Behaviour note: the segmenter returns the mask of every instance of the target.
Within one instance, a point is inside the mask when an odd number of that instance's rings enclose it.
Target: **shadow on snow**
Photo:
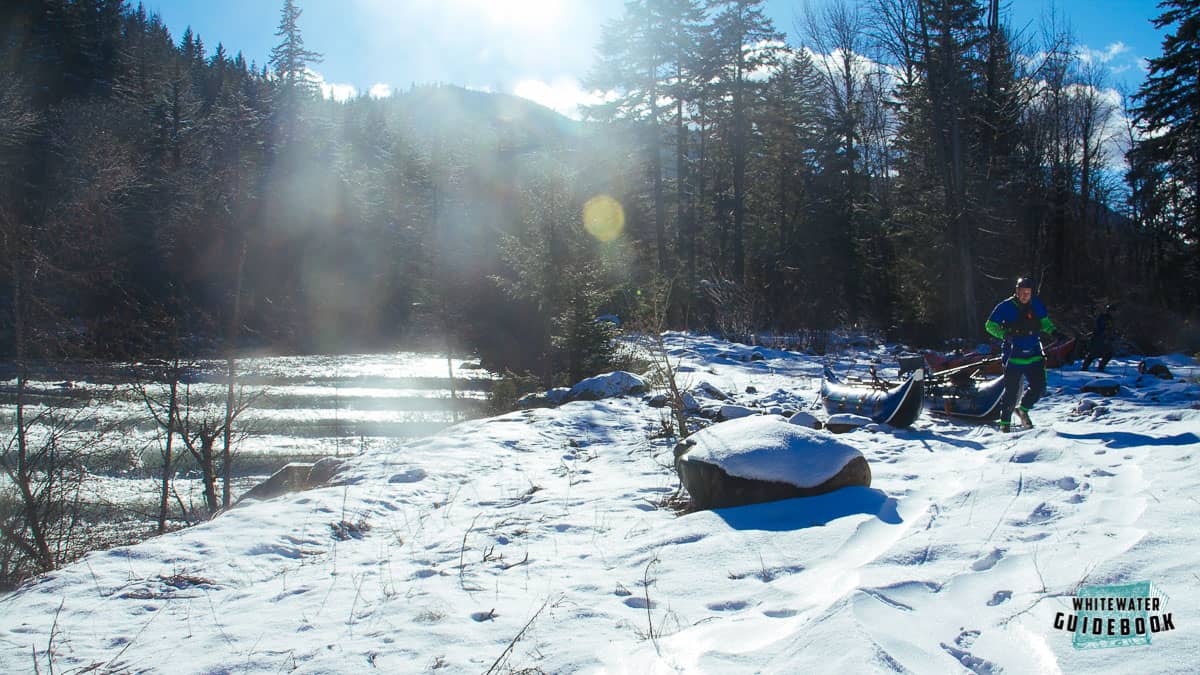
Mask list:
[[[824,525],[836,519],[857,514],[873,515],[885,523],[896,524],[903,522],[897,510],[898,502],[879,490],[861,487],[847,487],[824,495],[714,510],[732,528],[742,530],[791,531]]]
[[[1075,440],[1096,440],[1105,441],[1104,445],[1109,448],[1120,449],[1132,448],[1142,446],[1180,446],[1200,443],[1200,437],[1193,433],[1183,433],[1170,436],[1158,437],[1128,432],[1067,433],[1059,431],[1058,435],[1063,438]]]

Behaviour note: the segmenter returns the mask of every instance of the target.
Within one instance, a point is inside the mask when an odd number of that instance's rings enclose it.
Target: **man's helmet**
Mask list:
[[[1015,288],[1019,289],[1022,288],[1028,288],[1036,291],[1036,285],[1035,281],[1031,278],[1027,277],[1022,277],[1017,280]]]

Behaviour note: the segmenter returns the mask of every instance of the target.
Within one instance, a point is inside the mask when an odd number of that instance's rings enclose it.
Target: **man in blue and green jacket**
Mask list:
[[[1046,390],[1046,375],[1040,333],[1053,333],[1055,328],[1043,303],[1034,295],[1035,283],[1030,279],[1024,277],[1018,280],[1013,296],[997,304],[984,325],[988,333],[1003,341],[1004,391],[1001,406],[1000,431],[1005,432],[1011,431],[1011,418],[1014,410],[1025,427],[1033,427],[1028,412]],[[1021,397],[1022,377],[1029,383],[1025,393]],[[1020,396],[1020,407],[1016,406]]]

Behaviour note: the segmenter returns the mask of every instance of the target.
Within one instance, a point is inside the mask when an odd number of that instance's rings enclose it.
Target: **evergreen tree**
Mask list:
[[[1177,224],[1178,230],[1167,234],[1173,246],[1179,248],[1185,265],[1183,280],[1194,292],[1189,295],[1194,303],[1197,296],[1194,290],[1200,282],[1200,264],[1196,260],[1197,242],[1200,238],[1200,102],[1200,11],[1200,0],[1165,0],[1158,5],[1165,11],[1152,21],[1157,29],[1172,28],[1162,42],[1162,55],[1150,60],[1150,72],[1147,80],[1135,96],[1139,105],[1135,111],[1143,132],[1141,140],[1134,149],[1132,159],[1136,171],[1145,176],[1161,175],[1157,185],[1169,195],[1161,204]]]
[[[692,87],[693,53],[702,12],[696,0],[627,0],[623,15],[605,26],[598,49],[599,60],[585,81],[587,88],[617,94],[611,101],[587,108],[589,117],[603,121],[632,123],[633,133],[642,135],[650,175],[654,218],[654,240],[658,271],[663,272],[669,268],[665,183],[662,150],[664,126],[673,122],[676,136],[676,158],[677,200],[681,204],[686,141],[684,108]]]
[[[272,49],[269,63],[275,76],[276,95],[274,103],[274,113],[276,117],[277,151],[283,155],[285,162],[294,161],[292,145],[299,136],[297,126],[301,121],[302,109],[306,102],[319,98],[320,93],[309,68],[310,64],[321,63],[322,55],[305,47],[298,21],[302,13],[295,0],[284,0],[276,35],[281,41]]]
[[[758,213],[762,224],[753,249],[756,258],[762,261],[764,288],[775,325],[792,325],[814,315],[815,304],[836,294],[817,292],[817,287],[830,271],[819,264],[836,257],[814,240],[817,224],[812,217],[812,205],[816,198],[814,181],[818,169],[817,154],[825,125],[824,94],[820,77],[807,50],[787,51],[765,87],[762,104],[752,123],[761,130],[762,152],[755,154],[750,172],[757,194]]]
[[[280,15],[280,21],[275,34],[282,41],[272,48],[269,61],[274,73],[286,91],[298,91],[311,94],[315,91],[315,85],[309,71],[309,65],[320,63],[323,57],[321,53],[306,49],[298,23],[302,11],[294,0],[285,0]]]
[[[741,283],[745,277],[746,170],[751,151],[753,129],[750,124],[752,108],[757,105],[762,86],[754,78],[755,72],[771,68],[784,39],[764,12],[762,0],[716,0],[709,8],[716,12],[712,27],[720,61],[717,77],[721,95],[727,98],[729,115],[726,124],[730,170],[732,225],[732,263],[730,272],[734,281]]]
[[[979,185],[985,174],[980,169],[980,133],[977,116],[983,83],[986,39],[982,9],[975,0],[933,0],[922,2],[896,27],[907,34],[893,37],[893,42],[906,45],[913,62],[904,68],[916,74],[915,80],[901,83],[898,144],[907,156],[903,163],[900,190],[908,200],[900,208],[905,224],[905,235],[919,237],[909,243],[915,255],[926,259],[920,269],[926,272],[911,280],[925,287],[906,294],[924,305],[917,311],[923,320],[934,319],[950,334],[978,335],[982,321],[976,290],[978,270],[977,232],[979,219]]]

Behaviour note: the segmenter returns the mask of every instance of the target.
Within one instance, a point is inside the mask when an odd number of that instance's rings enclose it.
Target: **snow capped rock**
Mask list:
[[[716,386],[707,381],[702,381],[693,387],[693,391],[700,395],[709,397],[721,401],[725,401],[729,399],[729,395]]]
[[[830,416],[824,427],[835,433],[843,433],[858,428],[874,424],[872,419],[865,416],[848,413],[841,413]]]
[[[814,487],[832,478],[852,459],[864,457],[856,448],[826,433],[789,423],[775,416],[755,416],[715,424],[692,435],[688,440],[694,442],[686,455],[689,461],[701,461],[721,468],[730,475],[744,478],[787,483],[799,487]]]
[[[568,399],[573,401],[580,400],[595,400],[630,394],[638,394],[644,392],[647,388],[646,380],[639,376],[625,371],[614,371],[582,380],[569,390]]]
[[[1115,396],[1120,393],[1121,383],[1117,378],[1096,378],[1087,382],[1081,387],[1081,391],[1095,393],[1105,396]]]
[[[725,420],[730,420],[742,418],[761,414],[759,410],[743,406],[730,404],[721,406],[718,415],[718,419]]]
[[[557,387],[544,392],[527,394],[516,401],[516,408],[523,409],[558,406],[569,400],[570,389],[563,387]]]
[[[794,413],[788,420],[788,423],[797,425],[812,429],[817,429],[821,428],[822,424],[819,419],[810,413],[803,411]]]
[[[555,407],[571,401],[588,400],[596,400],[631,394],[639,394],[647,391],[647,383],[643,377],[624,371],[616,371],[584,379],[569,389],[561,387],[551,389],[545,392],[526,395],[517,401],[517,408]]]

